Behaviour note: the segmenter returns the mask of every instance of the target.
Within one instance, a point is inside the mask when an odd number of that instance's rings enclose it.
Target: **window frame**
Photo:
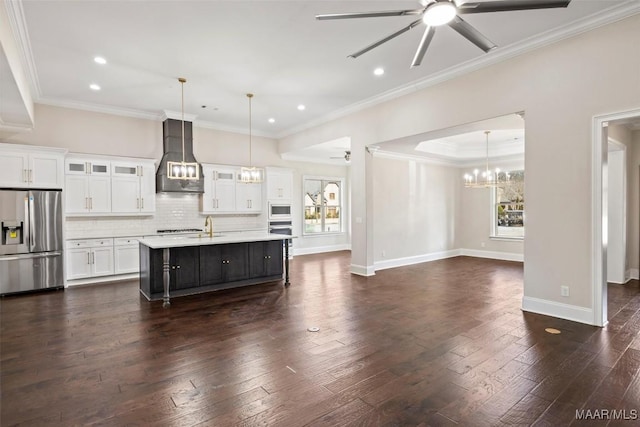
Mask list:
[[[526,196],[522,202],[523,206],[522,214],[523,216],[523,236],[511,236],[498,234],[497,213],[497,196],[498,188],[493,186],[490,190],[490,233],[489,237],[491,240],[502,241],[523,241],[526,234]],[[514,172],[525,172],[524,167],[519,169],[514,169]]]
[[[345,224],[343,216],[344,211],[345,191],[345,177],[303,175],[302,180],[302,233],[304,237],[319,237],[331,235],[345,234]],[[335,207],[339,208],[340,215],[339,220],[339,231],[325,231],[325,226],[326,214],[328,210],[328,206],[325,205],[321,212],[324,212],[321,217],[322,229],[324,231],[316,232],[307,232],[306,229],[306,217],[305,219],[307,205],[305,204],[306,198],[306,181],[309,180],[321,181],[321,187],[322,185],[322,181],[331,181],[339,183],[339,192],[341,193],[334,198],[340,203]]]

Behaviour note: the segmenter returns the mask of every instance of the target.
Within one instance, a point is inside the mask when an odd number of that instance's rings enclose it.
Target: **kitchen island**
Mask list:
[[[140,240],[140,292],[149,300],[163,300],[163,307],[170,306],[170,297],[187,295],[281,280],[284,272],[285,286],[289,286],[289,262],[287,241],[291,236],[261,232],[233,233],[183,237],[179,236],[145,238]]]

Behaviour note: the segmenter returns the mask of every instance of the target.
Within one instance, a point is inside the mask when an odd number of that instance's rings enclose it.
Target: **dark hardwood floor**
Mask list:
[[[369,279],[348,274],[349,252],[296,257],[292,262],[292,286],[287,289],[277,283],[174,299],[170,309],[163,309],[161,301],[150,303],[139,295],[137,282],[108,284],[1,299],[1,414],[0,425],[215,426],[325,426],[379,426],[614,425],[639,426],[640,421],[576,420],[576,410],[624,410],[627,418],[640,409],[640,294],[638,282],[609,286],[610,324],[604,329],[522,312],[522,264],[464,257],[381,271]],[[559,336],[544,332],[549,326],[563,331]],[[312,325],[320,328],[319,332],[307,332]]]

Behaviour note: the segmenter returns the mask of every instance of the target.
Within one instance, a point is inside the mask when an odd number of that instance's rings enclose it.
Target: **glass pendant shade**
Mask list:
[[[169,179],[193,180],[199,180],[199,168],[197,163],[193,162],[181,162],[167,161],[167,175]]]
[[[264,178],[264,171],[262,168],[252,167],[242,167],[240,175],[240,181],[247,183],[259,183],[263,182]]]

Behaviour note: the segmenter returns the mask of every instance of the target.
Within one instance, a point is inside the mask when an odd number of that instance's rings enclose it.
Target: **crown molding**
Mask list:
[[[174,112],[167,110],[156,113],[139,110],[108,106],[105,105],[64,100],[52,98],[40,98],[36,104],[80,110],[126,117],[156,121],[162,122],[168,118],[181,120],[181,112]],[[209,129],[239,134],[248,135],[249,133],[248,129],[231,127],[208,121],[196,120],[197,115],[185,114],[185,121],[189,121],[193,122],[193,127]],[[274,139],[273,135],[253,130],[251,135]]]
[[[4,131],[9,132],[18,133],[33,132],[33,126],[31,125],[18,123],[14,123],[3,121],[0,117],[0,131]]]
[[[35,102],[38,104],[93,112],[128,117],[158,121],[162,121],[163,113],[155,113],[133,109],[128,109],[120,107],[116,107],[105,105],[66,100],[54,98],[40,98]]]
[[[640,1],[630,0],[625,3],[597,13],[559,28],[535,35],[517,43],[493,50],[481,56],[441,71],[432,75],[390,90],[365,100],[353,104],[301,125],[282,131],[274,136],[280,139],[344,117],[377,105],[424,89],[501,62],[557,42],[623,19],[636,14],[640,12]]]
[[[36,100],[40,98],[42,94],[40,87],[37,70],[31,47],[22,1],[23,0],[3,0],[7,13],[11,29],[16,43],[21,56],[22,61],[29,83],[31,87],[32,95]]]
[[[166,119],[181,120],[183,119],[183,114],[182,112],[178,112],[167,110],[163,110],[162,114],[160,116],[160,120],[164,122]],[[190,122],[195,122],[197,117],[199,117],[197,115],[184,113],[184,120]]]
[[[465,168],[477,166],[484,166],[485,159],[459,160],[447,158],[443,158],[431,155],[420,155],[388,151],[380,149],[371,152],[372,156],[397,160],[414,161],[422,163],[459,168]],[[524,153],[501,156],[491,156],[489,161],[493,164],[518,164],[522,163],[524,168]]]
[[[423,156],[403,153],[388,151],[380,149],[372,152],[373,157],[377,157],[396,160],[413,161],[421,163],[431,164],[441,166],[456,167],[460,166],[458,162],[452,160],[439,158],[430,156]]]

